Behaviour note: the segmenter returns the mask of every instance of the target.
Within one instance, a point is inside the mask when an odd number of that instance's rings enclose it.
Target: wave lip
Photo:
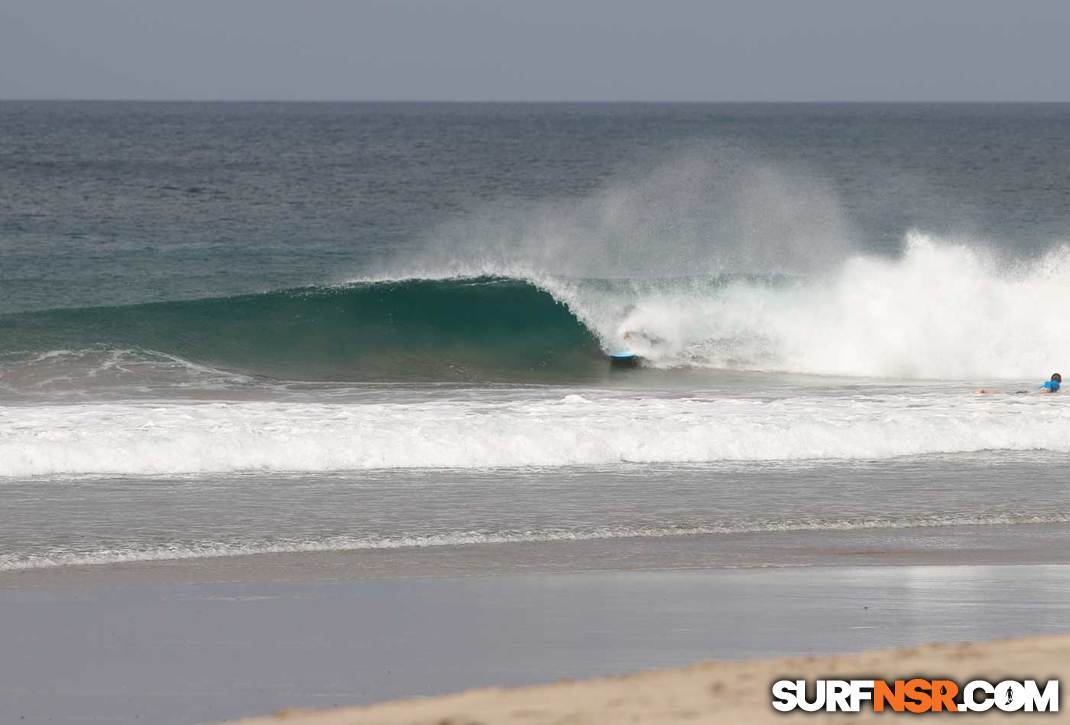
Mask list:
[[[130,475],[225,473],[248,471],[307,472],[409,468],[445,468],[550,467],[628,463],[698,463],[728,461],[872,460],[905,456],[997,450],[1070,452],[1070,409],[1054,396],[988,396],[919,394],[830,397],[813,396],[766,400],[742,398],[598,398],[590,394],[559,399],[482,399],[400,403],[162,402],[0,407],[0,477],[109,474]]]

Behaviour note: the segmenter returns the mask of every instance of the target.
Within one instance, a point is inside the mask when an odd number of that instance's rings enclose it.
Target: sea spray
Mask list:
[[[834,187],[818,172],[800,164],[774,163],[713,143],[681,152],[652,168],[612,180],[586,195],[533,202],[498,198],[466,214],[430,228],[415,245],[406,245],[381,261],[376,275],[388,278],[498,275],[531,279],[545,277],[580,279],[602,278],[636,280],[736,274],[806,274],[825,270],[856,250],[851,229]]]

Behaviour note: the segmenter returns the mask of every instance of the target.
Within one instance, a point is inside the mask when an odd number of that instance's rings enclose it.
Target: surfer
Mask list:
[[[1044,394],[1049,394],[1058,392],[1061,387],[1062,378],[1060,373],[1056,372],[1051,375],[1050,379],[1038,386],[1038,391]],[[997,389],[990,389],[983,388],[976,390],[977,394],[998,394],[1003,392]],[[1020,390],[1014,394],[1025,394],[1030,391]]]
[[[609,357],[611,364],[615,367],[634,367],[638,366],[640,359],[636,353],[627,347],[621,347],[610,352]],[[622,337],[622,341],[627,342],[631,334],[626,332]]]
[[[636,341],[640,344],[650,348],[654,348],[660,346],[665,342],[663,338],[644,329],[638,329],[634,330],[625,330],[621,336],[622,341],[631,342]]]
[[[636,352],[629,345],[610,352],[609,357],[611,364],[615,367],[635,367],[639,365],[642,357]],[[621,336],[621,340],[627,345],[632,339],[632,331],[625,331]]]

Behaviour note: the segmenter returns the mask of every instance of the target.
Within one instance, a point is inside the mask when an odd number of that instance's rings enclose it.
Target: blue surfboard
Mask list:
[[[640,356],[629,351],[615,351],[608,354],[611,365],[615,367],[636,367],[641,361]]]

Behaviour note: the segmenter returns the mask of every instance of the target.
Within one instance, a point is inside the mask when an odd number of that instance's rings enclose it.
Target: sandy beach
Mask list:
[[[437,725],[587,723],[775,723],[786,717],[770,706],[769,683],[776,680],[836,676],[846,679],[871,676],[891,679],[919,675],[947,677],[961,681],[982,676],[993,681],[1030,676],[1045,679],[1070,677],[1070,635],[968,644],[933,644],[913,648],[846,655],[778,659],[744,662],[704,662],[690,667],[583,681],[564,681],[541,686],[510,689],[481,689],[437,698],[391,702],[378,705],[315,712],[281,711],[274,716],[240,721],[244,725]],[[958,719],[991,721],[1026,720],[1037,715],[992,712],[985,715],[965,714]],[[840,722],[845,715],[805,714],[809,722]],[[853,721],[873,721],[878,715],[869,710],[849,718]],[[1055,716],[1043,716],[1046,722],[1070,722],[1066,709]]]

